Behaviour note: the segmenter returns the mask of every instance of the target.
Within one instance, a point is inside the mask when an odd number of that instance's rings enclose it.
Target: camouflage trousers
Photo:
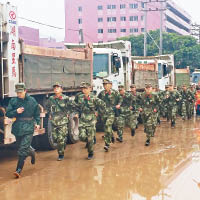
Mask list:
[[[82,142],[86,142],[87,143],[88,153],[93,153],[94,149],[93,147],[94,145],[94,138],[96,134],[96,121],[88,123],[81,123],[80,121],[79,128],[79,138]]]
[[[115,115],[113,112],[112,114],[104,116],[103,117],[102,119],[104,124],[104,138],[105,144],[109,145],[111,143],[112,135],[113,137],[113,132],[112,127],[115,121]]]
[[[182,116],[185,120],[187,116],[189,120],[190,117],[191,119],[192,113],[191,109],[192,105],[192,104],[188,102],[183,102],[182,105]]]
[[[123,136],[123,130],[126,125],[132,130],[135,130],[137,125],[138,121],[137,122],[138,116],[140,114],[135,113],[133,114],[120,114],[120,116],[116,118],[117,132],[119,138],[122,138]]]
[[[16,141],[18,148],[18,155],[19,157],[23,157],[25,158],[29,156],[32,148],[31,146],[33,135],[34,134],[26,134],[28,135],[18,136],[16,137]]]
[[[175,123],[177,114],[177,106],[175,105],[173,106],[169,106],[168,109],[169,118],[171,121],[171,122]]]
[[[56,126],[52,125],[52,134],[54,142],[57,143],[57,150],[59,155],[64,155],[65,148],[66,144],[66,140],[68,133],[68,125],[67,124],[60,126]]]
[[[144,126],[144,132],[146,133],[147,139],[151,139],[149,138],[154,135],[156,128],[157,123],[155,123],[155,119],[157,119],[157,113],[151,112],[153,113],[142,113],[142,117]]]

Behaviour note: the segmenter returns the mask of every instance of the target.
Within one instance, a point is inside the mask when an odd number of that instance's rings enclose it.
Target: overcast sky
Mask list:
[[[18,8],[18,16],[34,20],[40,22],[59,27],[64,28],[65,26],[64,0],[9,0],[10,3],[17,6]],[[62,30],[50,28],[33,23],[28,22],[24,20],[20,19],[19,22],[20,25],[30,26],[31,27],[40,29],[40,36],[43,37],[54,37],[58,39],[59,40],[63,40],[64,38],[64,29]],[[192,16],[193,20],[200,23],[200,13],[199,8],[200,2],[197,0],[174,0],[178,5],[188,12]],[[7,0],[0,0],[0,2],[4,2],[3,3],[7,2]],[[84,0],[87,1],[91,1],[89,0]]]

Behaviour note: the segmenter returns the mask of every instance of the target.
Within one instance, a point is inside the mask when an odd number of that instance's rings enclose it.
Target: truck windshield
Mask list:
[[[94,54],[93,59],[93,75],[96,76],[107,76],[109,71],[108,70],[109,63],[108,54]]]
[[[193,73],[192,76],[192,83],[196,83],[197,84],[199,82],[200,78],[200,73]]]

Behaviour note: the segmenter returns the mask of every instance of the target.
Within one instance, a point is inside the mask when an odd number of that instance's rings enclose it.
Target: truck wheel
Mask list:
[[[57,148],[57,145],[53,140],[51,129],[52,129],[51,123],[48,118],[49,117],[44,118],[44,125],[45,131],[46,131],[44,135],[39,136],[35,136],[40,138],[40,148],[44,150],[53,150]]]
[[[79,130],[78,128],[79,124],[79,120],[76,116],[75,118],[75,114],[73,113],[71,115],[70,113],[69,122],[68,130],[69,128],[68,137],[68,143],[73,144],[79,141]]]

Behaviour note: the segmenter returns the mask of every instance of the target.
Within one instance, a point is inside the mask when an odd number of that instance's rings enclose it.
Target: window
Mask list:
[[[98,29],[98,33],[102,34],[103,33],[103,29]]]
[[[109,22],[116,21],[116,17],[107,17],[107,22]]]
[[[120,17],[121,22],[122,21],[126,21],[126,17]]]
[[[82,18],[78,19],[78,24],[82,24],[82,19],[80,19]]]
[[[109,63],[109,59],[108,54],[95,54],[94,52],[93,61],[93,75],[95,76],[99,76],[97,75],[101,72],[103,72],[107,74],[109,73],[109,68],[108,70]]]
[[[141,16],[141,21],[144,21],[144,16]]]
[[[126,5],[124,4],[120,4],[120,9],[125,9],[126,7]]]
[[[80,5],[78,8],[79,13],[80,12],[82,12],[82,7]]]
[[[108,33],[116,33],[116,29],[108,29]]]
[[[141,7],[144,8],[145,8],[145,3],[143,2],[141,2]]]
[[[137,33],[138,32],[138,28],[134,28],[133,32]]]
[[[122,29],[119,31],[123,32],[126,32],[126,29]]]
[[[100,5],[96,8],[99,10],[103,10],[103,6],[101,5]]]
[[[103,18],[98,18],[98,22],[103,22]]]
[[[130,16],[130,21],[138,21],[138,16]]]
[[[132,4],[129,4],[129,8],[134,9],[138,8],[138,4],[136,3]]]
[[[141,28],[141,32],[144,32],[146,30],[143,28]]]
[[[116,9],[116,5],[107,5],[107,9]]]
[[[130,33],[133,33],[134,31],[132,27],[130,30]]]

